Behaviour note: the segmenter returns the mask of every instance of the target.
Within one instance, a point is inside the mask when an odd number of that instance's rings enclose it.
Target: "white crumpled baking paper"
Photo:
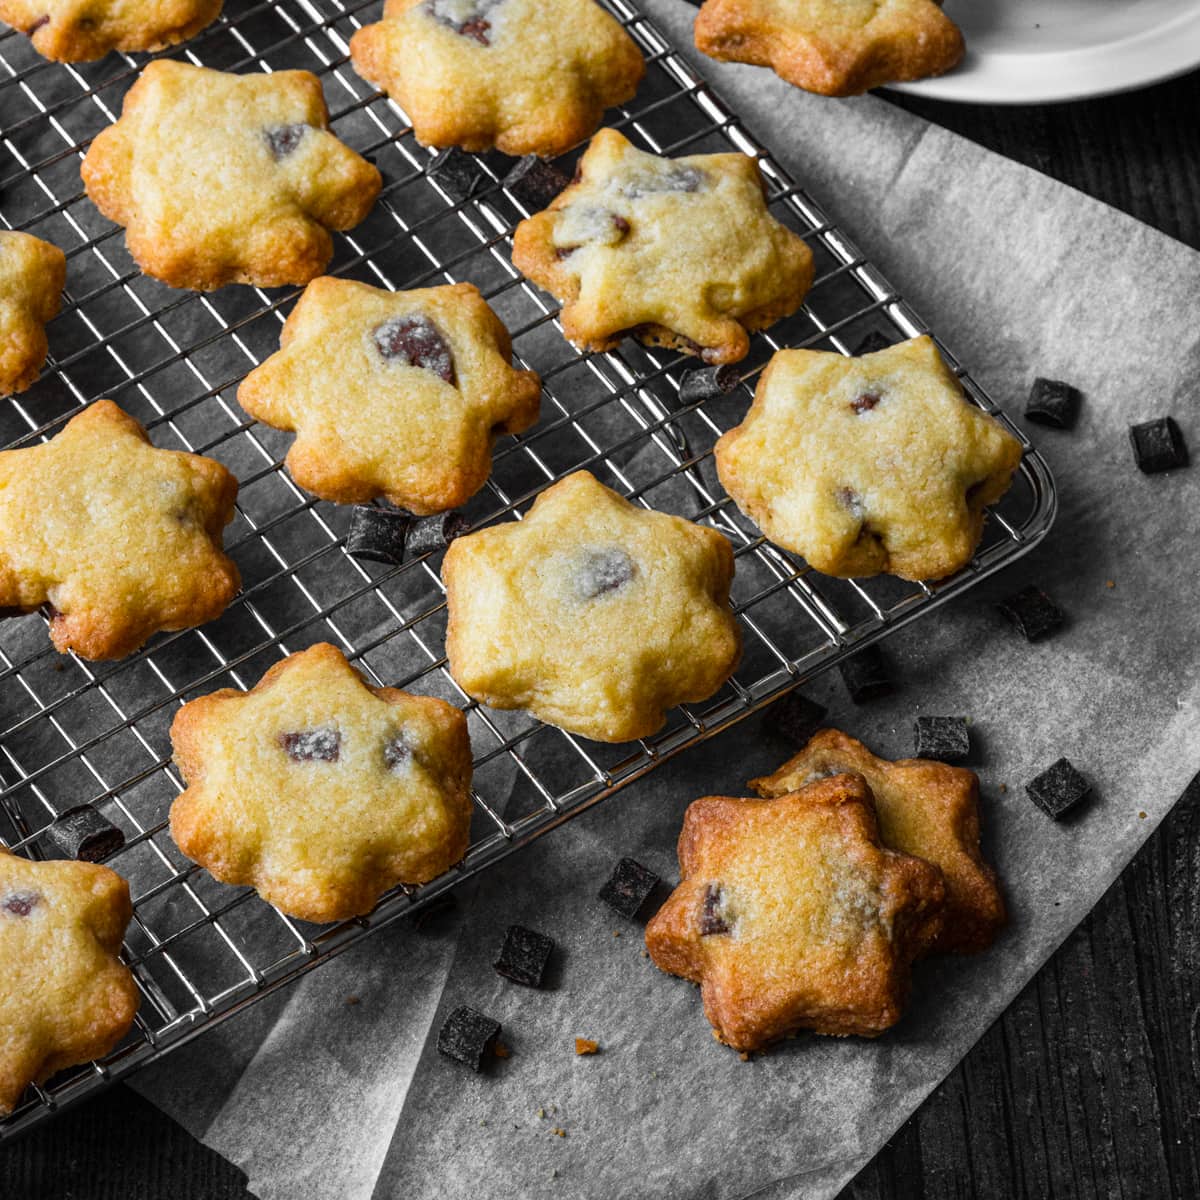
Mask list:
[[[458,915],[424,932],[394,926],[136,1078],[135,1086],[246,1172],[262,1200],[504,1197],[651,1198],[826,1197],[835,1194],[949,1071],[1102,894],[1200,767],[1200,624],[1194,550],[1183,545],[1189,515],[1200,509],[1200,468],[1146,478],[1132,465],[1127,424],[1170,411],[1200,454],[1195,382],[1200,372],[1200,255],[1122,214],[874,98],[829,102],[789,89],[768,72],[701,61],[701,70],[911,301],[1001,404],[1016,415],[1035,374],[1071,380],[1087,397],[1074,432],[1034,431],[1060,485],[1062,514],[1046,543],[1014,569],[886,643],[903,685],[896,698],[856,709],[828,676],[806,690],[831,706],[831,720],[888,756],[909,753],[914,713],[969,714],[981,753],[986,845],[1005,878],[1013,921],[988,955],[921,965],[907,1018],[878,1042],[802,1038],[747,1064],[712,1040],[693,987],[658,973],[642,955],[641,930],[599,906],[594,895],[616,858],[629,853],[674,880],[674,841],[686,803],[703,793],[741,793],[746,779],[774,767],[788,752],[751,721],[686,755],[458,892]],[[439,1058],[433,1046],[441,1015],[465,1001],[501,1019],[513,1056],[479,1078]],[[498,978],[489,964],[508,923],[523,922],[551,934],[562,948],[553,989],[529,992]],[[1032,579],[1051,591],[1071,617],[1053,640],[1029,646],[995,615],[994,600]],[[1022,783],[1066,753],[1096,785],[1085,811],[1056,825],[1027,801]],[[674,0],[645,0],[675,43],[688,49],[693,9]],[[597,1038],[601,1054],[577,1059],[575,1036]]]

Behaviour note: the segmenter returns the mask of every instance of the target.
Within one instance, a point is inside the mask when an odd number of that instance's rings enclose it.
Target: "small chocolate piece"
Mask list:
[[[915,758],[931,759],[951,764],[964,762],[970,757],[970,743],[969,728],[965,718],[944,716],[917,716],[914,726]]]
[[[723,914],[724,894],[719,884],[709,882],[705,891],[699,921],[699,931],[701,936],[723,935],[732,931]]]
[[[436,1049],[445,1056],[472,1068],[476,1072],[481,1071],[485,1057],[494,1052],[501,1030],[500,1023],[467,1006],[460,1006],[451,1013],[439,1031]]]
[[[502,183],[531,213],[546,208],[571,182],[566,175],[555,167],[534,155],[527,155],[519,160],[504,177]]]
[[[99,862],[121,849],[125,843],[125,835],[89,804],[70,808],[45,830],[45,837],[49,844],[65,858],[94,863]]]
[[[339,758],[341,737],[340,732],[335,729],[327,727],[319,727],[313,729],[280,733],[277,738],[278,743],[292,760],[296,762],[318,761],[325,762],[337,762]]]
[[[554,948],[554,940],[541,933],[520,925],[509,925],[505,938],[493,966],[498,973],[524,986],[536,988],[541,987],[547,963]]]
[[[1137,467],[1145,474],[1157,473],[1188,465],[1188,452],[1181,431],[1172,417],[1167,416],[1129,427],[1129,433]]]
[[[619,191],[629,199],[638,199],[647,195],[670,193],[697,193],[706,181],[706,175],[697,168],[674,163],[665,169],[640,171],[620,184]]]
[[[294,123],[268,128],[263,132],[273,157],[277,160],[281,160],[294,152],[298,147],[309,127],[301,123]]]
[[[36,892],[22,891],[16,891],[6,895],[0,905],[0,909],[13,916],[20,917],[27,917],[40,900],[40,896]]]
[[[1056,820],[1086,797],[1091,792],[1091,786],[1064,756],[1026,785],[1027,794],[1047,815]]]
[[[393,317],[374,328],[372,335],[378,353],[386,362],[428,370],[453,386],[455,380],[453,352],[435,324],[422,314]]]
[[[43,27],[49,23],[51,19],[49,14],[43,14],[34,21],[25,31],[28,36],[31,36]]]
[[[792,691],[771,705],[767,710],[764,727],[768,732],[785,740],[800,748],[806,745],[823,721],[827,713],[827,709],[796,691]]]
[[[860,341],[853,351],[853,356],[858,357],[877,352],[890,348],[893,343],[884,335],[878,331],[872,330]]]
[[[471,528],[470,523],[458,513],[452,512],[413,520],[409,530],[406,550],[413,559],[428,553],[445,549],[454,539],[469,532]]]
[[[631,858],[625,857],[619,861],[612,874],[599,893],[598,898],[629,919],[635,919],[641,909],[660,880],[659,876]]]
[[[851,402],[851,406],[855,413],[859,415],[872,410],[880,403],[881,398],[879,394],[875,393],[863,393]]]
[[[433,180],[456,201],[467,201],[485,178],[474,158],[458,147],[448,147],[438,152],[430,161],[426,168],[426,176]]]
[[[575,569],[574,578],[576,594],[581,600],[591,600],[618,590],[633,579],[637,572],[636,564],[625,551],[617,546],[589,549]]]
[[[886,662],[878,646],[871,645],[838,664],[838,668],[848,693],[854,703],[859,704],[891,694],[895,690],[887,669]]]
[[[736,364],[727,363],[687,371],[683,373],[679,389],[679,399],[682,404],[695,404],[718,398],[731,392],[737,387],[741,379],[741,372]]]
[[[398,565],[403,562],[406,538],[413,519],[408,512],[367,506],[354,506],[345,547],[348,553],[360,559]]]
[[[1024,414],[1027,420],[1043,425],[1059,429],[1070,429],[1074,424],[1077,416],[1080,394],[1075,388],[1064,382],[1039,377],[1034,380],[1027,402]]]
[[[491,23],[486,18],[486,14],[503,0],[475,0],[470,4],[464,4],[462,0],[426,0],[425,9],[440,23],[452,29],[461,36],[470,38],[483,46],[490,46]]]
[[[393,737],[385,744],[383,753],[385,764],[389,770],[394,771],[407,768],[413,757],[413,751],[404,734],[400,733]]]
[[[1052,633],[1060,628],[1064,619],[1063,612],[1048,595],[1035,585],[1030,585],[1000,602],[997,607],[1031,643]]]
[[[836,493],[837,502],[843,508],[856,520],[860,522],[864,520],[866,511],[863,499],[859,494],[849,487],[839,487]]]

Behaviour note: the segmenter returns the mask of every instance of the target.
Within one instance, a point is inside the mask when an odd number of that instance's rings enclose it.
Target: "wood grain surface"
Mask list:
[[[844,1193],[844,1200],[1061,1198],[1194,1198],[1200,1195],[1200,779],[1101,903],[955,1071]],[[896,103],[1096,197],[1200,249],[1200,71],[1137,94],[1038,109],[953,106],[904,98]],[[120,1088],[0,1152],[0,1197],[9,1200],[239,1200],[248,1196],[243,1175],[126,1088]]]

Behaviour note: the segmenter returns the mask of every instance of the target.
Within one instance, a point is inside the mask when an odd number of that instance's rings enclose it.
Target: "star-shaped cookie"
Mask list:
[[[938,935],[944,890],[939,871],[927,862],[880,847],[870,791],[860,776],[839,775],[769,801],[708,796],[689,805],[678,842],[681,883],[647,925],[645,938],[650,957],[661,969],[700,983],[705,1013],[720,1040],[740,1051],[753,1051],[802,1028],[833,1035],[878,1035],[899,1020],[907,996],[911,963]]]
[[[514,156],[533,154],[553,158],[595,131],[605,109],[631,99],[645,71],[641,53],[617,20],[591,0],[426,0],[388,0],[382,20],[356,31],[350,43],[352,62],[359,74],[395,99],[409,116],[418,141],[429,146],[458,146],[477,152],[495,148]]]
[[[111,401],[101,399],[77,415],[49,443],[0,453],[0,607],[28,612],[49,603],[51,638],[56,648],[91,660],[124,658],[156,631],[188,628],[215,619],[241,586],[237,567],[222,551],[222,530],[232,517],[238,481],[222,464],[199,455],[153,448],[142,426]]]
[[[63,62],[78,62],[99,59],[113,49],[124,53],[159,50],[190,38],[219,17],[222,0],[0,0],[0,19],[29,35],[36,50],[47,59]]]
[[[395,505],[423,515],[462,505],[488,479],[494,435],[525,430],[538,418],[540,381],[536,373],[512,369],[510,335],[473,285],[463,284],[395,293],[347,280],[323,277],[310,284],[283,327],[280,350],[247,376],[238,389],[238,401],[251,415],[275,427],[299,433],[286,461],[295,482],[322,498],[342,503],[364,502],[382,494]]]
[[[957,65],[965,52],[962,34],[934,0],[706,0],[695,23],[696,48],[716,59],[771,67],[784,80],[810,92],[835,96],[855,95],[884,84],[942,74]]]
[[[736,362],[749,352],[748,332],[764,328],[798,308],[813,279],[813,256],[801,238],[772,217],[766,205],[762,178],[755,160],[738,152],[668,159],[638,150],[617,131],[605,128],[596,134],[578,165],[576,179],[545,210],[521,222],[514,234],[513,262],[525,275],[563,301],[562,324],[567,338],[590,351],[612,349],[625,336],[695,354],[712,363]]]
[[[126,96],[120,120],[95,137],[80,169],[88,195],[106,217],[125,227],[128,249],[144,272],[173,286],[210,290],[235,281],[265,287],[306,283],[324,271],[333,252],[329,229],[347,230],[365,219],[381,188],[380,172],[331,133],[319,79],[305,70],[238,75],[167,60],[150,62]]]
[[[43,1082],[61,1069],[105,1056],[129,1030],[139,1004],[139,993],[130,970],[117,958],[132,911],[128,885],[119,875],[104,866],[72,861],[33,862],[0,849],[0,1116],[12,1111],[29,1082]]]
[[[65,280],[66,263],[63,251],[50,243],[24,233],[0,231],[0,396],[23,391],[35,382],[47,355],[48,345],[44,325],[58,313]]]
[[[933,949],[966,953],[979,951],[990,945],[1007,918],[995,871],[984,861],[980,848],[979,786],[975,772],[931,760],[907,759],[893,762],[876,757],[862,743],[835,729],[819,730],[799,753],[770,775],[749,781],[755,794],[768,798],[799,790],[812,781],[848,771],[863,776],[873,793],[883,842],[888,847],[928,861],[940,869],[947,885],[943,929]]]
[[[981,538],[985,508],[1007,492],[1023,451],[1020,442],[970,401],[929,337],[923,336],[859,358],[806,350],[776,352],[760,379],[752,406],[744,421],[719,439],[714,453],[721,482],[738,505],[779,546],[803,555],[814,569],[837,577],[862,577],[886,572],[910,580],[943,578],[966,566]]]
[[[172,805],[169,827],[179,848],[224,883],[253,886],[263,898],[291,916],[318,923],[369,913],[383,892],[400,883],[420,884],[446,871],[466,853],[469,832],[471,756],[466,720],[461,710],[441,700],[368,685],[336,647],[321,643],[276,663],[248,694],[227,688],[188,703],[176,714],[171,731],[175,760],[188,786]]]
[[[599,741],[619,742],[647,736],[663,725],[668,707],[712,696],[737,666],[741,650],[740,632],[728,604],[734,561],[729,541],[717,531],[672,515],[638,508],[581,470],[543,491],[523,521],[487,528],[452,541],[442,567],[449,612],[446,646],[450,673],[469,695],[498,709],[524,708],[548,723]]]

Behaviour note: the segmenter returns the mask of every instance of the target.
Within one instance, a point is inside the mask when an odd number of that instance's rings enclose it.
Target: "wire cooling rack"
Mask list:
[[[21,34],[0,33],[0,224],[48,238],[68,252],[68,303],[49,329],[53,360],[35,388],[0,405],[0,445],[27,445],[51,436],[86,402],[108,395],[147,425],[156,444],[204,453],[225,462],[241,480],[237,514],[225,540],[243,575],[244,591],[222,618],[200,629],[162,636],[119,664],[93,664],[52,652],[39,615],[0,622],[0,837],[17,852],[38,856],[41,831],[70,806],[91,802],[126,833],[127,843],[108,863],[130,880],[136,908],[124,951],[144,997],[134,1031],[108,1058],[34,1087],[0,1132],[11,1136],[165,1052],[491,863],[869,642],[928,612],[1026,551],[1047,532],[1056,510],[1052,478],[1019,430],[1028,452],[1014,489],[993,514],[977,558],[955,578],[929,586],[885,578],[855,583],[828,579],[766,542],[717,485],[710,448],[744,414],[757,373],[780,345],[851,351],[872,330],[894,341],[927,331],[924,324],[628,0],[605,0],[647,54],[648,74],[634,102],[607,120],[645,148],[671,154],[740,150],[759,159],[776,216],[804,235],[816,258],[817,280],[801,312],[756,337],[736,392],[701,404],[679,401],[680,377],[696,361],[626,342],[614,353],[581,356],[560,337],[555,303],[521,278],[509,262],[510,233],[526,210],[499,182],[513,163],[499,154],[476,157],[485,183],[469,202],[456,201],[425,174],[432,154],[415,143],[403,113],[364,84],[347,64],[347,41],[356,28],[378,18],[379,4],[321,0],[230,1],[223,19],[173,53],[196,64],[243,71],[304,67],[320,75],[339,137],[377,162],[386,185],[368,221],[337,241],[332,271],[394,289],[466,280],[478,285],[514,335],[515,357],[545,380],[542,419],[533,430],[497,445],[493,478],[464,512],[475,525],[520,515],[540,489],[581,467],[641,503],[713,524],[732,539],[738,561],[732,601],[744,628],[747,652],[735,677],[709,703],[677,709],[659,736],[615,748],[581,740],[519,714],[483,710],[456,689],[443,660],[444,609],[436,555],[392,569],[363,565],[343,552],[348,511],[303,494],[280,466],[289,438],[247,419],[233,398],[239,379],[277,348],[280,327],[296,296],[234,286],[209,295],[173,291],[138,273],[120,235],[83,197],[77,167],[91,137],[115,119],[142,60],[113,55],[94,65],[57,65],[40,60]],[[372,681],[451,699],[467,711],[475,758],[473,844],[462,866],[420,889],[396,889],[369,916],[334,926],[314,927],[283,916],[245,890],[220,885],[178,853],[165,828],[169,804],[182,786],[170,760],[169,724],[180,703],[222,686],[249,687],[278,658],[322,639],[338,644]],[[967,392],[987,412],[996,410],[964,373]]]

